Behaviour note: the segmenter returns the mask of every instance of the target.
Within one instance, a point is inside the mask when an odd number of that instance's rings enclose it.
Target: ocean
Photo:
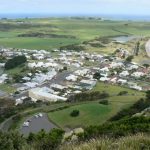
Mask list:
[[[93,14],[95,15],[88,14],[84,15],[86,14],[0,14],[0,18],[16,19],[21,18],[43,18],[58,17],[98,17],[111,20],[126,20],[141,21],[150,21],[150,16],[143,16],[127,15],[114,15],[98,14]]]

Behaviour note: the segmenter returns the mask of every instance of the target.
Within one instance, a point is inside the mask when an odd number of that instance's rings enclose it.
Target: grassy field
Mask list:
[[[81,126],[85,126],[102,124],[103,123],[113,116],[118,112],[124,108],[126,108],[132,105],[133,104],[142,97],[143,97],[146,95],[142,92],[141,92],[126,88],[119,86],[105,84],[102,82],[98,82],[94,89],[91,91],[104,91],[110,94],[110,97],[108,98],[109,102],[109,105],[103,105],[99,104],[99,101],[88,102],[85,104],[79,104],[75,106],[72,106],[66,109],[58,111],[56,111],[48,113],[50,120],[51,120],[63,128],[73,128]],[[77,117],[71,117],[70,114],[73,110],[78,110],[80,111],[80,115]],[[128,93],[127,95],[121,96],[117,96],[120,91],[127,91]]]
[[[9,84],[0,84],[0,90],[4,91],[5,92],[11,94],[9,93],[13,93],[17,90]]]
[[[116,97],[111,97],[107,100],[109,100],[109,105],[102,105],[97,101],[91,102],[87,102],[89,103],[73,106],[72,106],[66,109],[58,111],[48,113],[48,115],[50,119],[61,127],[64,128],[70,128],[83,127],[91,125],[98,125],[103,123],[113,116],[118,112],[124,108],[126,108],[130,106],[138,100],[139,100],[140,96],[114,96]],[[70,114],[73,110],[78,110],[80,111],[80,115],[77,117],[71,117]]]
[[[83,19],[79,19],[59,18],[49,18],[45,19],[30,19],[8,20],[1,20],[0,25],[0,45],[8,47],[20,48],[37,49],[42,49],[51,50],[51,49],[66,45],[75,43],[79,44],[83,42],[84,41],[93,39],[97,37],[111,36],[128,35],[136,35],[149,36],[150,32],[150,23],[146,22],[138,22],[116,21],[102,21],[94,19],[93,20]],[[46,34],[65,35],[74,36],[75,38],[59,38],[49,37],[51,38],[45,37],[42,38],[38,37],[18,37],[18,35],[23,34],[27,34],[29,33],[41,33]],[[3,24],[7,24],[4,27]]]
[[[142,92],[140,92],[136,90],[134,90],[127,88],[115,85],[108,84],[103,82],[98,82],[95,87],[94,87],[92,91],[104,91],[110,94],[111,95],[116,95],[120,92],[123,91],[127,91],[128,93],[128,95],[136,95],[134,96],[138,95],[141,96],[143,95],[144,97],[144,93]]]

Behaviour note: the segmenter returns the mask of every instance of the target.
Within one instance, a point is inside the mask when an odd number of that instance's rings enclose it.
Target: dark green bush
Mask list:
[[[5,65],[5,69],[7,70],[12,69],[26,62],[27,60],[25,56],[24,55],[22,56],[17,56],[13,58],[8,60]]]
[[[79,112],[80,114],[79,110],[73,110],[70,114],[70,116],[75,117],[79,116]]]
[[[102,100],[98,102],[100,103],[98,104],[108,105],[108,100]]]

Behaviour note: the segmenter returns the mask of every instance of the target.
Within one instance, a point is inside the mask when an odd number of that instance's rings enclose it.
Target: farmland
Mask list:
[[[54,48],[59,48],[59,47],[71,44],[80,44],[84,41],[86,41],[100,37],[107,37],[123,35],[148,36],[150,32],[149,27],[150,23],[137,22],[117,21],[103,21],[95,19],[90,20],[88,19],[82,19],[60,18],[48,18],[46,19],[28,19],[6,20],[1,20],[0,23],[0,44],[1,46],[17,48],[38,49],[43,49],[50,50]],[[88,47],[86,48],[88,49],[92,49],[94,48]],[[108,47],[105,51],[109,51]],[[93,50],[98,51],[98,48]],[[42,34],[42,37],[38,36]],[[29,33],[31,34],[32,32],[32,37]],[[101,48],[100,51],[102,51]]]

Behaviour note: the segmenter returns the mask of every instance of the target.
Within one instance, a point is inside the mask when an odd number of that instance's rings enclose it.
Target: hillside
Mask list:
[[[81,143],[76,143],[63,145],[60,149],[61,150],[118,150],[139,150],[143,149],[147,150],[150,149],[150,139],[148,135],[140,134],[136,134],[138,135],[122,137],[118,139],[116,139],[105,137],[96,139],[92,139],[87,142]]]

